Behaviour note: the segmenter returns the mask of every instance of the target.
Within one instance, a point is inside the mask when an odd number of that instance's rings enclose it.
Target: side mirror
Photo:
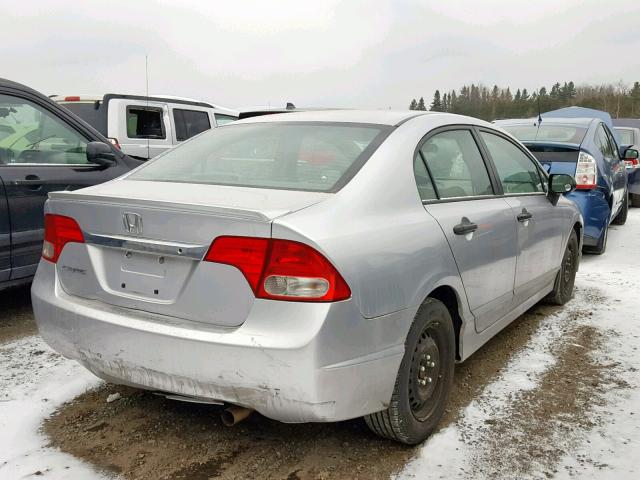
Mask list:
[[[626,149],[623,156],[624,160],[637,160],[640,156],[640,152],[636,149],[631,147]]]
[[[569,193],[574,190],[575,190],[576,186],[575,178],[572,176],[564,174],[552,174],[549,178],[549,190],[554,193],[559,195]]]
[[[112,147],[104,143],[98,141],[88,142],[86,149],[86,154],[88,162],[105,167],[113,166],[116,162],[116,158],[113,152]]]

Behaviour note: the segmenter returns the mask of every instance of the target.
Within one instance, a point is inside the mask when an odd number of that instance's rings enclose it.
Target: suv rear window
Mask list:
[[[338,190],[352,178],[390,131],[391,127],[377,125],[317,122],[262,123],[229,125],[224,128],[214,129],[165,153],[127,178],[134,180],[213,184],[249,187],[329,192]]]
[[[498,125],[510,133],[522,142],[529,142],[533,141],[542,142],[547,141],[552,142],[576,144],[581,144],[587,132],[587,128],[577,126],[563,125],[545,125],[543,121],[540,127],[532,125]]]
[[[69,110],[76,115],[89,124],[105,136],[107,136],[107,112],[100,101],[92,101],[90,102],[70,102],[60,103],[60,105]]]
[[[174,120],[176,131],[176,140],[181,141],[186,140],[198,134],[211,128],[208,112],[182,109],[173,109]]]

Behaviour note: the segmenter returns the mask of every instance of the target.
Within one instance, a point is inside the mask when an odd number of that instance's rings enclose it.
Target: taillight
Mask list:
[[[594,189],[597,185],[597,166],[595,158],[586,152],[580,151],[575,175],[576,185],[576,189]]]
[[[47,260],[56,263],[65,245],[72,242],[79,243],[84,243],[83,233],[78,224],[73,218],[65,216],[53,214],[45,214],[45,222],[44,242],[43,244],[42,257]]]
[[[232,265],[242,272],[257,298],[313,302],[330,302],[343,300],[352,296],[349,287],[334,266],[320,253],[306,244],[288,240],[245,237],[225,236],[215,239],[205,257],[205,261]]]
[[[108,137],[109,142],[116,147],[116,148],[121,149],[120,145],[117,139],[117,138],[112,137]]]
[[[80,96],[66,96],[65,98],[64,96],[64,101],[80,101]]]
[[[640,164],[639,160],[637,159],[625,159],[625,163],[627,168],[633,169],[637,168]]]

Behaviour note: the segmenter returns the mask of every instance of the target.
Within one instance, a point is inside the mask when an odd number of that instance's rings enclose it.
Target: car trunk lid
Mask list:
[[[48,209],[52,213],[69,216],[77,221],[83,231],[85,244],[71,243],[66,245],[57,263],[57,271],[62,286],[66,293],[115,305],[219,326],[234,327],[243,323],[254,301],[254,294],[241,272],[232,266],[202,261],[212,241],[222,235],[258,237],[271,237],[271,223],[274,218],[321,201],[331,194],[291,191],[284,191],[205,185],[128,181],[121,180],[74,192],[57,192],[52,194]]]

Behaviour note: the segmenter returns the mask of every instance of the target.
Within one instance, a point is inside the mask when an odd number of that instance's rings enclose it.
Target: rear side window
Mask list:
[[[421,147],[420,152],[426,163],[432,176],[438,194],[441,199],[494,194],[487,170],[474,138],[469,130],[454,130],[443,132],[430,137]]]
[[[165,127],[163,117],[163,112],[161,108],[153,107],[135,107],[131,106],[127,108],[127,136],[130,138],[166,139]]]
[[[221,126],[232,122],[238,120],[238,118],[230,115],[220,114],[216,113],[215,116],[216,121],[218,126]]]
[[[211,128],[208,112],[182,109],[174,109],[173,112],[176,131],[176,140],[181,141],[186,140],[198,134]]]
[[[419,153],[415,156],[414,163],[414,172],[419,194],[422,201],[436,200],[437,196],[431,179],[423,160]]]
[[[481,135],[493,160],[495,166],[505,194],[531,193],[544,192],[539,170],[533,161],[523,152],[519,148],[509,141],[497,135],[482,131]]]
[[[143,167],[127,178],[134,180],[213,184],[252,187],[330,192],[337,190],[352,178],[392,128],[380,125],[315,122],[266,122],[262,123],[228,125],[224,128],[213,129],[171,150]]]
[[[602,155],[606,158],[610,160],[615,158],[613,148],[610,143],[609,139],[606,133],[602,124],[597,127],[595,138],[595,143]]]

